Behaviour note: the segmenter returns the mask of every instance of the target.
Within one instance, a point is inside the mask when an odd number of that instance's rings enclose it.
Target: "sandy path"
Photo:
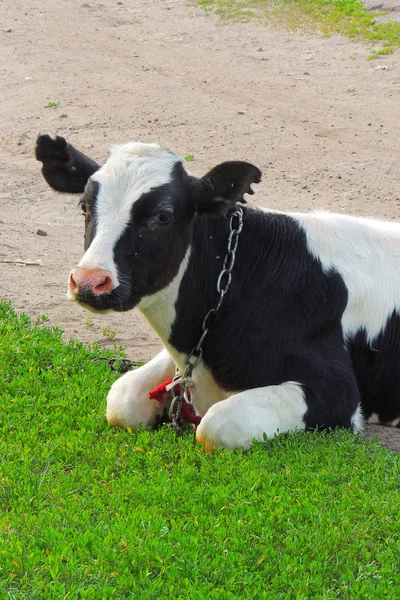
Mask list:
[[[159,142],[181,155],[194,154],[190,169],[201,174],[221,160],[236,159],[250,160],[263,170],[263,180],[254,202],[276,208],[305,210],[316,207],[357,214],[396,218],[400,215],[400,129],[400,57],[399,53],[368,63],[369,49],[340,38],[321,39],[264,28],[254,24],[221,26],[217,19],[180,0],[169,1],[121,2],[106,0],[95,2],[36,0],[34,8],[28,0],[2,1],[2,28],[0,32],[1,109],[0,197],[3,205],[0,220],[0,261],[16,259],[42,260],[42,266],[24,266],[0,263],[0,295],[35,317],[44,313],[70,337],[107,344],[123,344],[132,359],[149,359],[161,345],[137,313],[102,317],[91,315],[65,301],[65,283],[69,271],[82,255],[83,221],[75,198],[52,193],[42,180],[32,151],[37,133],[51,131],[68,137],[75,145],[102,162],[111,144],[134,140]],[[57,108],[44,108],[50,102],[59,102]],[[39,228],[48,232],[46,237],[36,235]],[[116,332],[112,341],[109,332]]]

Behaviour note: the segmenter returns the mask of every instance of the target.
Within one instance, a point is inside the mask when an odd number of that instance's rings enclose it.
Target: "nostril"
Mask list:
[[[78,286],[75,280],[72,272],[71,271],[69,279],[70,287],[75,295],[78,291]]]
[[[107,275],[105,275],[102,279],[101,281],[97,282],[97,284],[93,287],[93,291],[96,293],[102,293],[108,291],[112,288],[112,283],[111,278]]]

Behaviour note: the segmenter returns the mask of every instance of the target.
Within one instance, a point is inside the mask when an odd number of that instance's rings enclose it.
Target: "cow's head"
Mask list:
[[[113,147],[105,164],[101,167],[70,145],[64,138],[44,135],[37,139],[36,156],[43,163],[42,174],[55,190],[73,193],[83,193],[80,202],[85,218],[85,252],[79,264],[69,275],[68,297],[96,310],[110,309],[122,311],[135,307],[145,296],[150,296],[167,286],[176,275],[190,245],[194,219],[199,213],[227,210],[238,202],[244,202],[243,195],[251,192],[251,183],[260,181],[261,172],[254,166],[244,162],[225,162],[215,167],[206,175],[199,179],[188,173],[179,158],[166,149],[156,144],[131,143]]]

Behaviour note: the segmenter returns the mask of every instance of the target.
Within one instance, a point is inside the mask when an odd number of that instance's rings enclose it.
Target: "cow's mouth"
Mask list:
[[[127,297],[119,287],[109,293],[99,294],[94,293],[91,289],[81,289],[71,300],[79,303],[83,307],[94,312],[100,312],[105,313],[110,311],[125,312],[135,307],[139,300]]]

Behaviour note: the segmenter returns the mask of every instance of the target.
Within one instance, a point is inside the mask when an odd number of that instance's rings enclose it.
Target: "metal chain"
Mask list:
[[[202,333],[197,344],[188,355],[185,368],[183,374],[178,370],[170,387],[174,395],[169,410],[169,416],[171,419],[173,427],[178,436],[181,434],[181,430],[179,420],[179,415],[184,400],[190,405],[192,404],[191,391],[193,387],[192,373],[195,367],[201,362],[203,355],[203,343],[210,329],[214,323],[219,313],[224,297],[228,291],[232,280],[232,273],[236,258],[236,253],[238,245],[239,237],[243,227],[243,211],[241,207],[236,207],[235,211],[230,214],[230,232],[228,238],[227,250],[224,259],[222,269],[217,280],[216,290],[218,295],[215,307],[209,310],[205,316],[202,323]],[[174,387],[180,384],[180,390],[179,394],[175,394]]]

